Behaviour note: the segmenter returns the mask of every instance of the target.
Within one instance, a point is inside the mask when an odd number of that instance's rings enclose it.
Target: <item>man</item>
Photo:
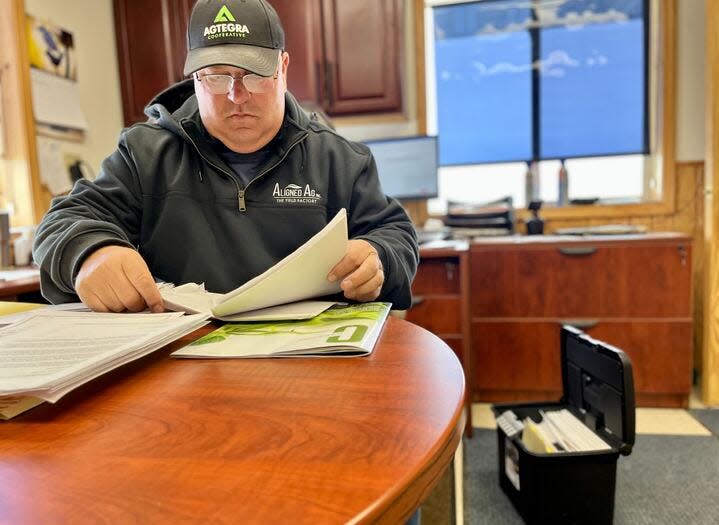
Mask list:
[[[39,226],[33,253],[41,268],[42,293],[50,302],[65,302],[79,299],[95,311],[163,311],[163,303],[155,281],[204,282],[209,291],[228,292],[275,264],[319,231],[342,207],[348,211],[349,244],[346,254],[328,275],[329,281],[339,281],[345,298],[358,301],[387,300],[402,310],[410,305],[410,287],[419,257],[414,230],[401,205],[381,193],[374,160],[366,147],[346,140],[310,119],[286,90],[289,56],[284,50],[284,32],[275,10],[264,0],[201,0],[194,6],[188,28],[188,52],[184,73],[193,77],[164,91],[145,109],[151,121],[132,126],[121,134],[118,149],[105,160],[95,182],[79,181],[69,196],[57,199]]]

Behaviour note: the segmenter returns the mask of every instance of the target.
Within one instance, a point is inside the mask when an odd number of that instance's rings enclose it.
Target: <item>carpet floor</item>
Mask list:
[[[719,409],[715,408],[713,409],[696,409],[690,410],[691,414],[716,436],[719,436]]]
[[[618,525],[719,525],[719,439],[718,435],[706,436],[638,435],[631,455],[618,459],[614,523]],[[466,525],[521,525],[523,521],[498,485],[496,430],[475,429],[473,438],[464,440],[464,517]]]

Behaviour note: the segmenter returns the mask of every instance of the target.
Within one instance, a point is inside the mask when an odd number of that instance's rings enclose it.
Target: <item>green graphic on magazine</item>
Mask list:
[[[351,356],[369,355],[373,349],[391,307],[390,303],[375,302],[358,304],[334,306],[311,319],[294,321],[229,323],[172,354],[176,357],[218,358],[227,357]]]

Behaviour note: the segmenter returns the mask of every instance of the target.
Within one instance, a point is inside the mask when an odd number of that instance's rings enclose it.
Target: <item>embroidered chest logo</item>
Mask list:
[[[289,184],[283,188],[280,187],[279,183],[275,183],[272,194],[276,203],[302,203],[315,204],[323,197],[320,193],[311,188],[309,184],[305,185],[304,187],[296,184]]]

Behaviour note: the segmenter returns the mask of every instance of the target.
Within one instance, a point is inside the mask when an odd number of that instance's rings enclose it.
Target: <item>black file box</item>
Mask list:
[[[616,477],[616,463],[619,455],[630,455],[635,439],[635,402],[631,362],[623,351],[597,340],[570,326],[562,326],[561,331],[561,355],[563,395],[559,402],[540,402],[520,404],[497,404],[492,407],[496,417],[511,409],[520,421],[529,416],[536,422],[540,421],[540,409],[546,412],[566,408],[611,446],[611,450],[584,452],[531,453],[523,446],[520,433],[509,438],[502,428],[497,428],[499,467],[499,483],[525,521],[530,524],[611,524],[613,520]]]

